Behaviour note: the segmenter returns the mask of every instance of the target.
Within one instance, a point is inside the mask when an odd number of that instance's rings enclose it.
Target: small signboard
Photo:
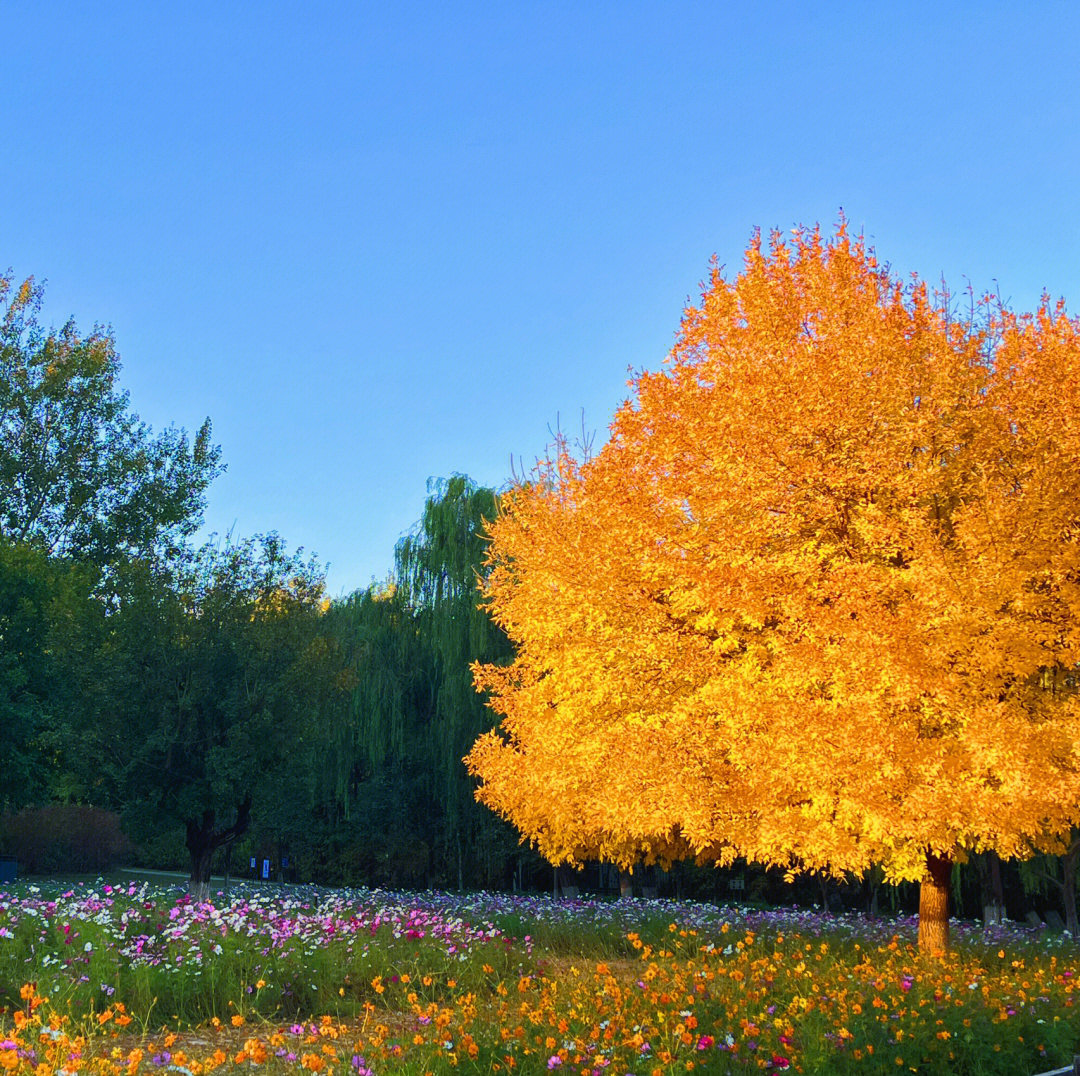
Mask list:
[[[264,859],[262,863],[262,879],[269,879],[270,875],[270,859]]]

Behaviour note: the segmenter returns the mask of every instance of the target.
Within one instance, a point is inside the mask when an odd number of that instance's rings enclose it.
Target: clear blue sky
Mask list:
[[[534,460],[555,422],[604,430],[626,391],[627,369],[659,366],[713,253],[736,271],[752,229],[835,222],[840,207],[896,269],[983,290],[997,285],[1015,308],[1031,308],[1044,288],[1080,310],[1080,5],[1073,3],[591,3],[5,3],[2,36],[5,159],[0,207],[0,265],[47,281],[46,320],[112,324],[134,409],[150,424],[195,427],[209,414],[228,469],[209,493],[208,529],[245,535],[272,529],[326,561],[333,595],[387,575],[395,542],[421,514],[427,478],[462,471],[487,484],[504,484],[512,459]]]

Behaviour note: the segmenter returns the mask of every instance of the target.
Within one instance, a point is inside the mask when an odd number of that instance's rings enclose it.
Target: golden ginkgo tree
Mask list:
[[[843,224],[829,237],[814,229],[752,242],[735,280],[715,266],[698,305],[689,307],[664,371],[637,376],[602,451],[579,461],[558,445],[533,478],[508,492],[492,527],[486,605],[517,645],[514,664],[473,670],[502,720],[466,757],[481,798],[555,862],[595,857],[623,863],[690,857],[724,864],[739,856],[791,870],[861,871],[880,862],[891,879],[921,880],[919,946],[928,951],[948,946],[947,888],[952,862],[989,848],[1007,857],[1055,847],[1080,818],[1080,706],[1074,686],[1080,658],[1080,329],[1060,305],[1018,317],[987,304],[984,317],[959,320],[916,279],[900,283]]]

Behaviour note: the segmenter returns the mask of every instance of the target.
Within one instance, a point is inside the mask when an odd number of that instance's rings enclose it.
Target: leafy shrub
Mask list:
[[[6,853],[18,859],[20,872],[34,874],[65,872],[103,871],[116,867],[132,849],[131,843],[121,830],[119,816],[114,812],[87,806],[56,804],[37,808],[28,808],[0,817],[0,845]]]

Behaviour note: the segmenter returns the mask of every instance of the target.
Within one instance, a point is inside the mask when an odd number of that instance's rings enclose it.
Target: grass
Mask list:
[[[175,891],[125,878],[110,882],[19,885],[0,898],[0,1069],[39,1076],[88,1070],[108,1076],[143,1073],[270,1072],[541,1074],[561,1070],[589,1076],[759,1072],[1033,1074],[1069,1062],[1080,1046],[1076,951],[1071,939],[1011,926],[986,936],[972,924],[957,924],[955,951],[936,961],[917,954],[911,920],[881,920],[662,901],[570,901],[493,895],[405,894],[239,885],[215,905],[194,905]]]

